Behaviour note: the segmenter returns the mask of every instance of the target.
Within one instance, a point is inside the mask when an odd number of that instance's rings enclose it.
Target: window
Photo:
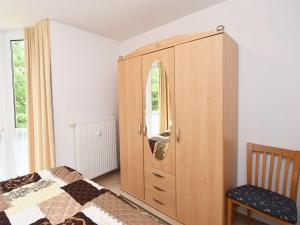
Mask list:
[[[13,40],[10,42],[11,46],[12,70],[13,77],[14,99],[15,127],[18,128],[26,128],[27,126],[26,100],[26,79],[25,72],[24,49],[24,40]]]

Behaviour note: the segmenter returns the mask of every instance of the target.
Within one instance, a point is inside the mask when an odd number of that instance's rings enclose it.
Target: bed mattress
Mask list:
[[[113,193],[90,180],[85,178],[78,172],[68,167],[57,167],[49,170],[45,170],[12,179],[6,181],[0,182],[0,225],[25,225],[29,224],[36,225],[48,225],[52,224],[73,225],[98,225],[123,224],[150,225],[163,224],[159,220],[141,210],[135,208]]]

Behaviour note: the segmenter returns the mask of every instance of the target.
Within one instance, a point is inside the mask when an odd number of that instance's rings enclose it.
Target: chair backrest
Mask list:
[[[248,152],[247,157],[248,164],[247,173],[247,183],[252,184],[256,186],[265,188],[269,190],[274,191],[283,195],[289,197],[293,200],[296,201],[298,186],[298,182],[300,163],[300,152],[296,151],[261,145],[251,143],[247,143],[247,148]]]

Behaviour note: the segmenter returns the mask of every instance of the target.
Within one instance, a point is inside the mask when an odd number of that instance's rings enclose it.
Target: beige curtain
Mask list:
[[[166,131],[167,129],[168,131],[170,116],[170,102],[169,89],[167,81],[167,77],[165,73],[165,71],[162,65],[160,63],[159,68],[160,66],[159,83],[159,99],[160,119],[160,131],[161,133]]]
[[[25,60],[27,76],[27,99],[28,119],[29,167],[31,172],[38,170],[49,168],[55,166],[54,143],[53,125],[52,106],[51,79],[50,52],[49,25],[49,20],[43,20],[33,27],[25,29]]]

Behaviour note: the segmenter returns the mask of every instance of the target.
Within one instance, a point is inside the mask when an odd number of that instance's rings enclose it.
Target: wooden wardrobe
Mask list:
[[[178,36],[147,45],[119,59],[118,63],[119,67],[119,123],[121,178],[121,188],[125,191],[155,208],[187,225],[225,225],[225,195],[228,190],[236,185],[237,173],[237,97],[238,47],[235,41],[222,31],[217,31]]]

